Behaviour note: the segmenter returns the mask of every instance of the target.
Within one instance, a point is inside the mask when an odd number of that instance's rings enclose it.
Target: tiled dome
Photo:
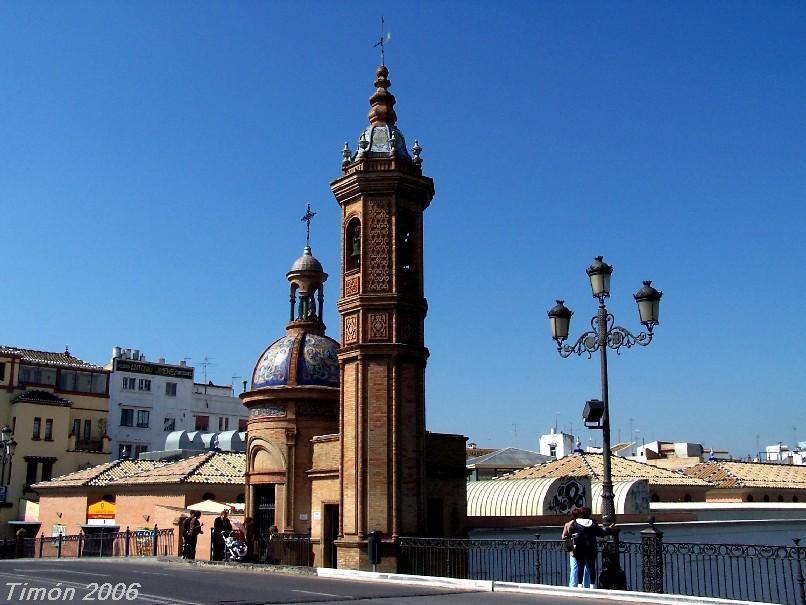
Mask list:
[[[252,389],[281,386],[312,385],[332,387],[339,387],[339,368],[337,356],[339,345],[335,340],[323,335],[301,332],[282,337],[270,345],[261,356],[254,369],[252,380]],[[291,359],[296,359],[296,375],[292,376]]]

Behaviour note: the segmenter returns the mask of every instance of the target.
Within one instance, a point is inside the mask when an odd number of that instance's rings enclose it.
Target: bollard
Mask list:
[[[44,533],[43,532],[40,536],[39,553],[39,558],[42,558],[43,554],[44,537]]]
[[[62,549],[63,537],[63,533],[59,532],[58,537],[57,558],[61,558]]]
[[[83,530],[79,532],[78,539],[78,543],[77,558],[81,558],[82,554],[83,542]]]
[[[376,530],[368,532],[367,549],[368,560],[372,567],[373,572],[377,571],[377,566],[381,561],[381,538],[382,532]]]
[[[641,544],[643,587],[643,592],[660,593],[664,593],[664,568],[663,549],[662,542],[663,532],[657,529],[654,524],[655,520],[654,516],[649,518],[649,527],[641,531]]]
[[[156,557],[158,553],[158,528],[156,524],[155,524],[154,528],[153,539],[153,556]]]

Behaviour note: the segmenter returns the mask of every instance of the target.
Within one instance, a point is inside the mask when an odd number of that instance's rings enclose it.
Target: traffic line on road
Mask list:
[[[289,591],[293,592],[320,596],[333,597],[347,599],[353,599],[356,597],[349,595],[340,595],[328,593],[319,592],[311,591],[296,589],[292,589]]]
[[[13,571],[31,573],[64,573],[100,577],[110,577],[111,574],[76,571],[65,568],[46,568],[32,567],[34,568],[22,569],[15,568],[11,570]]]

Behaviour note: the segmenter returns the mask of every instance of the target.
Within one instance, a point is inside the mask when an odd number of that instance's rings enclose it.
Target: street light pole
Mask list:
[[[610,296],[610,279],[614,268],[604,262],[603,257],[598,256],[586,271],[589,277],[593,296],[598,300],[599,305],[596,316],[591,319],[591,329],[582,334],[573,345],[564,345],[569,333],[570,323],[573,312],[564,305],[561,299],[548,313],[552,337],[556,341],[558,353],[565,359],[569,356],[587,354],[589,359],[598,350],[600,354],[601,402],[589,400],[584,417],[589,428],[599,428],[603,431],[602,464],[602,521],[608,526],[616,523],[611,463],[612,455],[608,379],[607,348],[614,349],[618,355],[622,347],[629,348],[635,345],[646,346],[652,341],[654,328],[659,322],[659,305],[662,294],[651,286],[651,281],[644,281],[643,286],[634,296],[638,306],[640,321],[648,330],[635,335],[621,326],[616,326],[614,316],[608,312],[604,301]],[[614,564],[619,565],[617,532],[614,538]],[[598,422],[593,427],[587,422]],[[589,411],[593,412],[588,420]]]
[[[611,466],[611,446],[608,377],[607,356],[607,346],[600,346],[601,395],[604,408],[602,420],[603,442],[603,458],[602,503],[603,521],[607,526],[616,523]],[[597,315],[598,333],[599,343],[607,343],[607,311],[604,301],[604,297],[600,297],[599,309]]]

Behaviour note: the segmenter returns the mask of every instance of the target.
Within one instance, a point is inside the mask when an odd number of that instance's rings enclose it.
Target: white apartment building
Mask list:
[[[232,393],[231,385],[198,384],[194,382],[194,368],[181,361],[177,364],[168,364],[163,357],[155,362],[147,360],[140,350],[114,347],[111,361],[107,368],[111,370],[108,431],[111,442],[112,459],[116,459],[124,455],[135,459],[141,452],[165,449],[165,436],[174,431],[190,431],[221,432],[231,430],[245,430],[248,411]]]

